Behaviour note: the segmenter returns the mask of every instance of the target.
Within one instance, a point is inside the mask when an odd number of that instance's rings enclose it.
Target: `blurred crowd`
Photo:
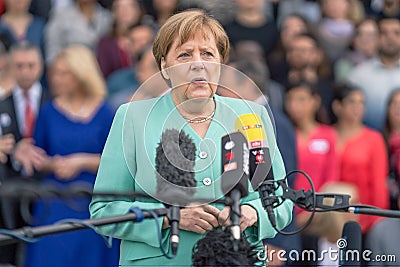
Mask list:
[[[0,183],[13,182],[29,183],[35,181],[66,186],[78,182],[85,182],[93,185],[102,150],[116,109],[125,102],[156,97],[163,93],[156,85],[150,90],[136,90],[159,70],[152,53],[153,38],[166,19],[178,11],[190,8],[203,8],[220,21],[230,38],[232,49],[228,64],[251,78],[255,83],[247,83],[240,79],[231,81],[241,86],[219,89],[217,93],[224,96],[239,97],[270,107],[275,120],[278,145],[288,171],[299,169],[310,174],[317,192],[350,193],[352,203],[399,210],[400,160],[400,0],[98,0],[0,0]],[[270,249],[298,250],[308,248],[319,250],[335,248],[345,221],[359,220],[364,236],[364,245],[375,252],[400,255],[395,243],[400,237],[400,221],[369,216],[350,216],[336,213],[317,216],[303,234],[286,237],[281,235],[265,242]],[[0,247],[0,265],[43,266],[41,252],[48,246],[64,246],[72,252],[60,260],[70,261],[70,266],[110,266],[118,263],[118,248],[109,250],[94,233],[86,235],[78,233],[62,240],[50,237],[46,242],[25,246],[20,244]],[[58,203],[36,203],[32,208],[31,225],[50,224],[65,217],[88,218],[90,213],[73,210],[67,204]],[[19,212],[19,203],[0,200],[0,228],[12,229],[22,227],[27,223]],[[289,178],[289,185],[296,189],[311,188],[306,179],[298,174]],[[287,228],[293,230],[306,222],[309,214],[295,209],[294,222]],[[89,247],[98,260],[89,259],[71,248],[75,243]],[[326,259],[315,262],[309,261],[301,264],[338,266],[338,262]],[[273,264],[280,266],[296,263],[271,259]]]

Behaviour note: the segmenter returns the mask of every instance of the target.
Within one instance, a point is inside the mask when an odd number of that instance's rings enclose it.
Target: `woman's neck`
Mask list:
[[[178,110],[184,118],[189,119],[197,118],[202,117],[206,117],[210,115],[215,109],[215,104],[213,98],[190,99],[188,100],[184,99],[177,94],[172,91],[172,98]]]
[[[361,129],[363,128],[363,126],[362,122],[350,120],[339,120],[336,124],[335,128],[340,132],[344,133],[357,132]]]
[[[29,13],[25,11],[11,10],[10,10],[3,14],[3,19],[17,21],[21,20],[25,20],[31,17],[32,15]]]
[[[296,125],[297,130],[303,134],[309,135],[307,134],[309,134],[317,127],[318,123],[314,120],[306,120]]]

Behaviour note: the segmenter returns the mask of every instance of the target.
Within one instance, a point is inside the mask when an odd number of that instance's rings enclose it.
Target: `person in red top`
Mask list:
[[[287,89],[285,103],[285,108],[288,115],[296,127],[296,131],[298,158],[298,168],[308,174],[312,179],[316,192],[327,182],[338,180],[337,166],[338,166],[335,148],[336,140],[336,134],[333,128],[318,122],[318,117],[321,112],[321,100],[317,88],[312,84],[302,81],[298,83],[290,85]],[[299,174],[296,178],[294,185],[295,189],[303,189],[307,190],[311,188],[307,180]]]
[[[337,149],[340,159],[340,180],[344,182],[351,183],[358,187],[360,203],[363,204],[376,206],[380,208],[388,208],[389,198],[387,186],[388,166],[388,160],[386,148],[384,140],[380,133],[372,129],[365,126],[362,121],[365,109],[365,98],[360,89],[344,85],[336,87],[335,97],[332,106],[334,113],[338,119],[335,128],[338,134]],[[374,216],[365,216],[360,216],[360,222],[363,233],[367,233],[370,228],[379,218]]]
[[[392,93],[389,98],[387,106],[385,126],[384,125],[383,133],[386,143],[388,151],[389,159],[389,179],[390,205],[391,209],[399,209],[398,201],[400,184],[400,89],[395,89]]]

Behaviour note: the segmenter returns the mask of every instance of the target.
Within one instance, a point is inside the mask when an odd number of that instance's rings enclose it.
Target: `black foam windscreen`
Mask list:
[[[360,225],[354,221],[349,221],[344,225],[342,233],[342,239],[338,240],[337,245],[340,249],[339,258],[339,266],[361,266],[362,237],[362,233]]]
[[[242,239],[237,240],[233,240],[228,228],[224,230],[217,228],[208,232],[202,239],[198,240],[193,249],[192,262],[193,260],[193,266],[197,267],[204,266],[227,266],[231,267],[236,266],[257,266],[261,263],[258,257],[256,247],[250,244],[242,233]],[[235,252],[234,248],[235,244],[238,248]]]
[[[162,133],[161,140],[156,150],[156,159],[155,159],[157,178],[157,195],[164,201],[168,203],[174,200],[183,201],[187,198],[194,195],[196,191],[196,183],[194,170],[194,166],[196,154],[196,147],[193,141],[185,132],[174,129],[168,129]],[[184,203],[173,203],[176,204],[186,204]]]

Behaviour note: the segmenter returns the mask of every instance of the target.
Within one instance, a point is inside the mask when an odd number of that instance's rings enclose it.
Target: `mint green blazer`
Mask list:
[[[160,142],[162,131],[173,128],[185,131],[193,140],[196,146],[195,177],[197,183],[197,192],[194,197],[219,199],[223,197],[220,181],[221,169],[221,137],[235,130],[234,123],[240,114],[256,113],[261,116],[266,129],[275,179],[281,179],[285,176],[284,163],[277,147],[272,124],[267,112],[263,106],[243,100],[223,97],[215,95],[216,110],[214,117],[204,138],[200,138],[197,134],[177,111],[170,92],[158,98],[128,103],[121,106],[116,113],[102,156],[95,184],[94,191],[107,191],[124,192],[131,191],[144,192],[154,196],[156,189],[155,160],[156,148]],[[162,231],[162,238],[164,247],[168,247],[169,241],[169,229],[157,229],[154,220],[145,220],[139,223],[130,222],[101,227],[101,233],[121,239],[120,262],[121,266],[192,266],[191,259],[193,245],[203,236],[193,232],[180,230],[180,243],[177,256],[171,260],[163,257],[159,247],[157,231]],[[126,214],[132,206],[136,206],[142,209],[152,209],[165,207],[158,200],[119,198],[105,198],[93,197],[90,207],[91,218],[98,218]],[[262,250],[262,239],[275,237],[276,232],[271,225],[263,208],[258,193],[249,186],[250,194],[242,200],[242,204],[250,205],[258,212],[258,223],[246,229],[245,233],[250,243],[258,243]],[[290,202],[286,201],[275,210],[278,229],[284,228],[291,220],[293,206]],[[212,183],[204,183],[204,178],[210,178]],[[221,210],[224,206],[216,204],[211,204]],[[164,218],[159,218],[160,226]]]

